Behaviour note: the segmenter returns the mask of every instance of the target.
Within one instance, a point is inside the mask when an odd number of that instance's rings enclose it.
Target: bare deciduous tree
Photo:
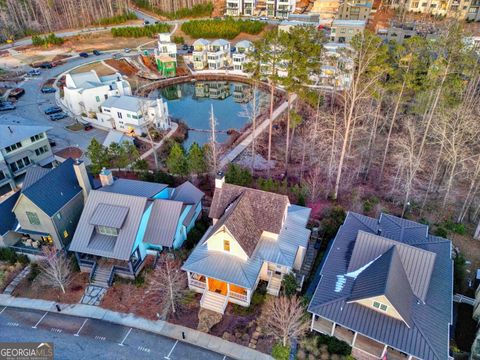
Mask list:
[[[46,246],[41,250],[45,260],[40,261],[38,264],[41,271],[40,276],[41,281],[51,286],[60,288],[64,294],[66,291],[66,287],[71,283],[72,277],[72,269],[70,261],[64,251],[57,251],[54,247]]]
[[[289,298],[286,296],[279,296],[281,297],[269,298],[263,306],[260,323],[267,333],[280,340],[285,347],[291,340],[302,336],[308,330],[308,320],[305,311],[305,309],[300,300],[296,295]]]

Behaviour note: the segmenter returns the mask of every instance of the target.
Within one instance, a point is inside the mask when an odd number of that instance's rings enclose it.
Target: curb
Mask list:
[[[116,324],[158,334],[167,337],[219,353],[232,358],[242,360],[274,360],[271,356],[241,345],[227,341],[221,338],[179,325],[172,324],[162,320],[149,320],[139,317],[130,313],[126,314],[116,312],[95,306],[79,304],[59,304],[62,314],[106,321]],[[57,303],[52,301],[14,297],[9,295],[0,294],[0,306],[12,307],[37,310],[49,312],[57,312],[56,307]],[[184,335],[188,342],[184,341]]]

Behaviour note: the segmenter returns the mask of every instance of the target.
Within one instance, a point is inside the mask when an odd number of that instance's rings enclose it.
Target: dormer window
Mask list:
[[[99,226],[96,226],[96,229],[99,234],[110,236],[118,236],[118,229],[116,228],[104,226],[97,225]]]
[[[224,240],[223,243],[223,247],[224,251],[229,252],[230,252],[230,241],[228,240]]]
[[[382,311],[385,311],[386,312],[388,308],[388,306],[379,302],[375,301],[373,303],[373,307]]]

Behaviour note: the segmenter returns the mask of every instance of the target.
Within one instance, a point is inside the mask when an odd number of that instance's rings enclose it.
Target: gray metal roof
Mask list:
[[[147,226],[143,240],[146,243],[164,246],[168,247],[172,247],[176,231],[182,211],[184,207],[183,203],[178,201],[155,199],[152,207]]]
[[[192,252],[184,264],[182,269],[200,274],[250,289],[254,287],[261,268],[264,262],[269,262],[290,267],[293,267],[297,250],[299,246],[307,248],[310,231],[304,228],[310,214],[310,209],[297,206],[289,206],[287,213],[287,218],[283,226],[277,239],[262,234],[252,255],[247,260],[243,260],[234,255],[219,251],[209,251],[207,247],[207,241],[215,232],[217,227],[210,227],[199,243]]]
[[[445,239],[429,235],[427,226],[384,214],[378,220],[350,212],[335,237],[321,271],[321,277],[309,306],[308,311],[415,357],[427,360],[448,359],[449,345],[449,327],[452,316],[452,278],[453,264],[451,258],[451,242]],[[393,304],[404,314],[411,312],[411,327],[404,322],[349,300],[355,285],[355,279],[351,273],[365,271],[380,256],[395,247],[413,293],[419,298],[424,294],[424,301],[412,301],[410,308],[403,294],[399,293],[400,289],[405,289],[405,277],[397,274],[388,280],[400,284],[396,290],[392,285],[389,296],[403,299]],[[361,235],[361,231],[375,235],[371,236]],[[377,236],[380,229],[382,236]],[[384,246],[381,250],[380,243]]]
[[[123,95],[121,96],[112,96],[103,102],[102,107],[107,108],[115,108],[128,111],[137,113],[142,111],[144,106],[151,106],[156,102],[153,100],[149,100],[142,97],[131,96],[127,95]]]
[[[105,226],[110,227],[118,229],[122,228],[122,226],[126,218],[129,211],[129,208],[125,206],[119,206],[108,204],[103,203],[99,203],[96,207],[90,219],[90,225]]]
[[[187,180],[184,183],[175,188],[172,198],[174,200],[183,202],[189,204],[196,204],[202,200],[204,193]]]
[[[48,173],[51,169],[43,168],[39,166],[35,165],[34,165],[29,168],[28,168],[24,179],[22,185],[22,190],[26,190],[29,187],[35,183]]]
[[[45,132],[52,129],[51,127],[43,126],[20,125],[16,124],[12,124],[8,125],[0,124],[0,150],[6,147],[26,139],[28,139],[32,136]],[[2,117],[9,121],[10,115]],[[15,119],[12,115],[12,120],[16,120]]]
[[[99,189],[98,190],[103,192],[107,192],[128,195],[150,198],[152,198],[163,190],[167,187],[167,185],[158,183],[148,182],[136,180],[124,179],[116,179],[113,184]]]
[[[0,203],[0,237],[6,233],[10,230],[13,230],[17,225],[17,220],[12,210],[17,201],[19,197],[20,193],[19,191],[10,196],[6,199]]]
[[[128,260],[132,252],[141,220],[147,204],[147,198],[101,191],[92,190],[89,195],[71,243],[69,249],[71,251],[106,257],[121,260]],[[106,204],[115,206],[128,208],[128,213],[119,231],[117,237],[101,235],[96,233],[95,227],[91,222],[92,217],[100,204]]]

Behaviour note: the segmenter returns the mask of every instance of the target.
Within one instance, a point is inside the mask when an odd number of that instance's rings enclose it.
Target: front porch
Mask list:
[[[189,288],[194,291],[203,294],[200,303],[201,307],[224,314],[228,302],[248,307],[250,304],[252,290],[248,289],[216,279],[207,277],[198,273],[187,272]]]

